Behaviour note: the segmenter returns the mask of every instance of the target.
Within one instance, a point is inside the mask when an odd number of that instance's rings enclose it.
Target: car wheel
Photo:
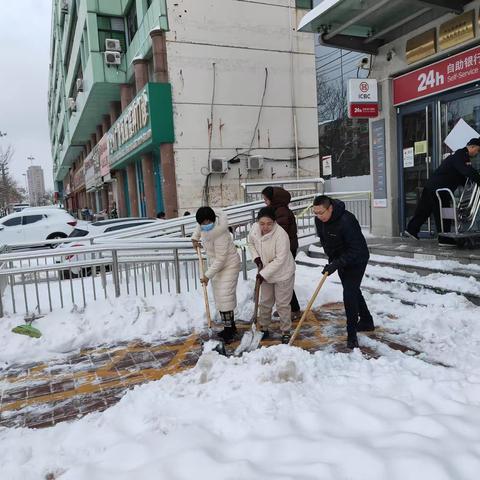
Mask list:
[[[57,233],[50,234],[47,238],[47,240],[51,240],[67,238],[67,235],[61,232],[57,232]],[[58,244],[49,244],[49,247],[53,249],[54,248],[56,248]]]

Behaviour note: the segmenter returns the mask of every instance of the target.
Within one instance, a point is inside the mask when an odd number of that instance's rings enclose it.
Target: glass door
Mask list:
[[[407,111],[401,112],[400,119],[400,163],[402,183],[402,207],[403,217],[402,231],[413,216],[425,184],[432,172],[432,151],[433,141],[432,126],[433,108],[428,104],[417,108],[410,106]],[[422,226],[421,233],[430,235],[431,229],[431,221],[430,219]]]

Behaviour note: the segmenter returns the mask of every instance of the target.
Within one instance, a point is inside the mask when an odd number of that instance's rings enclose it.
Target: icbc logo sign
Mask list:
[[[359,87],[361,92],[365,93],[368,92],[369,88],[369,87],[368,83],[364,82],[361,82]]]

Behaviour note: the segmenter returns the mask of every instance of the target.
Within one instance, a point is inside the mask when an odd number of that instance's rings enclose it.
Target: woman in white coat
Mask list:
[[[258,212],[257,221],[248,235],[248,242],[252,257],[258,268],[257,280],[261,282],[258,322],[264,338],[268,338],[273,305],[275,304],[280,318],[280,326],[282,333],[282,343],[288,343],[290,338],[291,320],[291,308],[290,304],[292,297],[294,285],[296,264],[290,249],[290,238],[283,228],[276,223],[275,210],[271,207],[264,207]]]
[[[196,213],[196,218],[198,225],[192,237],[194,248],[201,242],[207,254],[208,268],[201,280],[202,284],[207,284],[212,279],[213,294],[216,307],[220,314],[224,325],[224,330],[218,334],[226,342],[230,342],[236,334],[236,328],[234,318],[234,310],[237,304],[236,291],[239,273],[241,269],[240,258],[234,245],[232,236],[229,232],[227,218],[224,212],[220,211],[215,212],[211,207],[200,207]]]

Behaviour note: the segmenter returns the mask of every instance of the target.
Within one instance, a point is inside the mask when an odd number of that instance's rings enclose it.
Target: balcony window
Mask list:
[[[116,39],[120,41],[122,52],[126,52],[125,24],[123,18],[115,17],[97,16],[99,44],[100,51],[105,51],[105,39]]]
[[[137,17],[136,4],[135,0],[133,0],[130,5],[126,13],[126,18],[128,34],[128,43],[130,44],[134,37],[134,36],[138,29]]]
[[[303,9],[309,9],[309,10],[313,8],[313,1],[311,0],[296,0],[296,8]]]

